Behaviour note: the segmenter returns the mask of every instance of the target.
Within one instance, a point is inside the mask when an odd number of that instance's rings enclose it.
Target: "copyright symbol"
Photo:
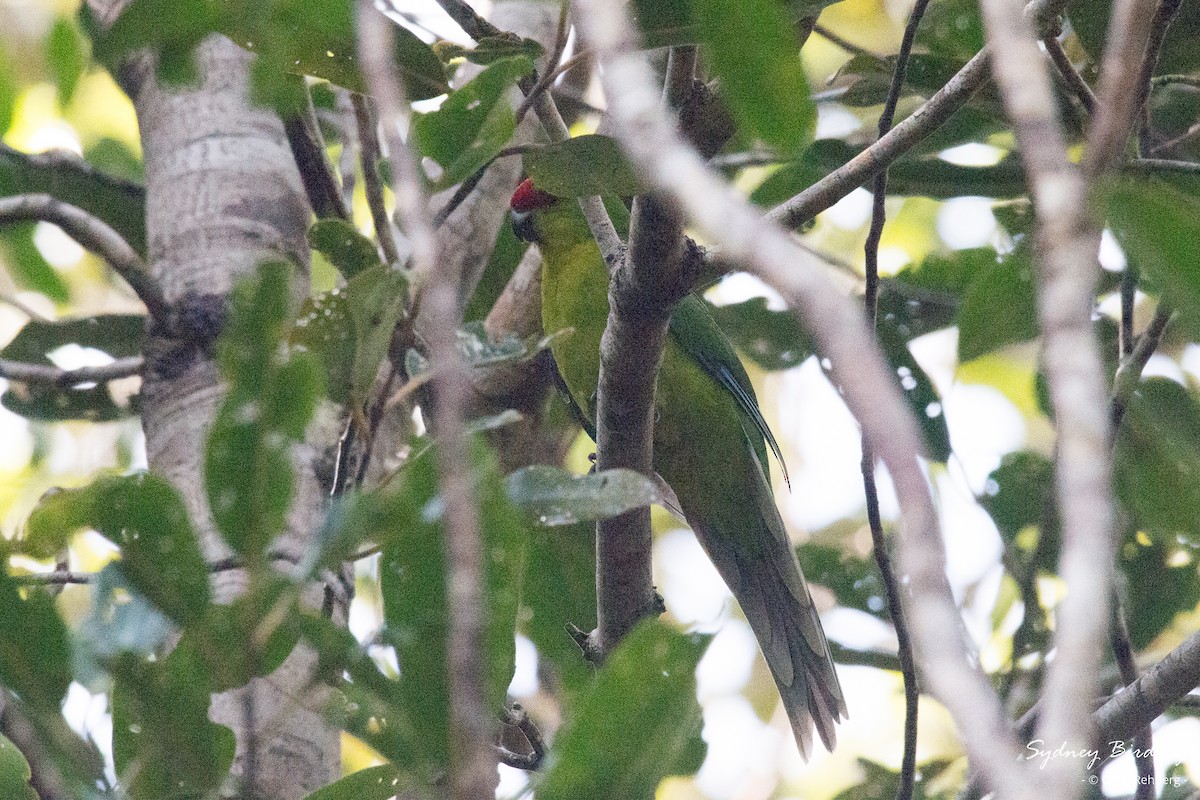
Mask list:
[[[1099,776],[1094,774],[1089,776],[1088,780],[1091,785],[1097,785],[1099,781]]]

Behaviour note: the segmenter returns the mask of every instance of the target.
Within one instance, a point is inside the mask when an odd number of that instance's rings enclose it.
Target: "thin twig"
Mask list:
[[[1095,94],[1071,62],[1057,36],[1047,36],[1042,39],[1043,45],[1056,67],[1059,74],[1089,115],[1093,116],[1096,111],[1097,100]]]
[[[813,25],[812,32],[816,33],[838,47],[853,55],[858,55],[869,56],[878,59],[882,59],[879,55],[862,46],[853,43],[822,25],[818,23]]]
[[[1161,170],[1195,174],[1200,174],[1200,163],[1182,161],[1169,159],[1151,158],[1139,158],[1130,160],[1123,166],[1126,171],[1143,171],[1152,172]]]
[[[1131,396],[1137,387],[1146,364],[1157,349],[1168,325],[1173,317],[1173,313],[1166,303],[1161,302],[1149,326],[1137,340],[1132,351],[1120,364],[1114,377],[1112,394],[1110,400],[1110,418],[1113,431],[1119,428]]]
[[[130,286],[146,306],[149,313],[165,330],[169,328],[169,308],[160,286],[147,269],[141,257],[123,237],[107,224],[79,207],[61,201],[48,194],[29,194],[0,198],[0,224],[29,221],[43,221],[55,224],[83,247],[103,258]]]
[[[473,39],[477,41],[486,37],[503,35],[502,31],[478,14],[463,0],[437,0],[439,6]]]
[[[496,763],[485,700],[483,580],[483,552],[477,509],[472,498],[472,469],[463,413],[472,387],[457,347],[457,289],[439,267],[438,244],[415,158],[400,136],[401,130],[410,130],[411,115],[402,78],[391,59],[393,36],[390,22],[375,9],[371,0],[359,0],[358,37],[360,59],[380,109],[381,124],[392,157],[393,185],[398,217],[402,220],[412,245],[414,271],[423,287],[422,300],[428,323],[425,333],[438,374],[434,381],[432,426],[437,436],[441,493],[444,504],[443,521],[448,613],[447,652],[450,704],[450,797],[456,800],[478,800],[495,794]]]
[[[510,766],[527,771],[535,771],[540,767],[546,754],[547,746],[540,730],[520,704],[514,703],[510,709],[506,708],[501,717],[503,724],[518,728],[530,746],[530,752],[526,754],[516,753],[498,745],[497,750],[502,762]]]
[[[723,254],[780,291],[831,362],[847,403],[871,438],[872,446],[892,475],[903,517],[902,564],[914,593],[914,632],[925,659],[930,687],[951,711],[964,734],[970,754],[1008,798],[1038,795],[1017,767],[1019,749],[1000,704],[984,676],[970,665],[960,617],[945,578],[943,544],[928,483],[917,456],[924,448],[918,428],[890,371],[879,354],[859,307],[832,287],[788,232],[768,223],[743,197],[705,168],[699,156],[684,145],[660,108],[650,69],[634,51],[634,37],[619,6],[599,0],[580,0],[582,32],[604,64],[602,75],[618,137],[628,157],[651,186],[671,193],[695,225]],[[965,81],[975,89],[986,80],[986,70],[973,65]]]
[[[1127,623],[1124,605],[1118,592],[1114,597],[1110,636],[1111,647],[1115,661],[1120,671],[1122,682],[1127,686],[1134,684],[1138,677],[1133,648]],[[1153,800],[1155,795],[1154,786],[1154,763],[1152,750],[1153,744],[1151,727],[1147,726],[1137,732],[1134,737],[1135,747],[1134,758],[1139,779],[1135,794],[1135,800]]]
[[[915,778],[918,723],[919,691],[913,647],[901,597],[901,592],[888,551],[879,508],[878,493],[875,478],[875,459],[865,432],[862,438],[861,470],[874,555],[885,589],[889,614],[896,632],[905,693],[904,747],[896,800],[908,800],[912,796]],[[878,264],[879,247],[886,220],[887,168],[874,177],[872,217],[865,245],[865,285],[864,300],[869,324],[875,329],[877,322],[879,281]],[[917,0],[911,11],[897,56],[889,89],[878,123],[878,134],[881,139],[890,131],[905,79],[909,58],[919,25],[929,0]]]
[[[566,48],[570,26],[569,21],[569,0],[561,0],[554,47],[545,63],[545,73],[526,93],[515,113],[516,121],[518,125],[532,106],[538,95],[548,90],[560,75],[587,58],[586,53],[577,53],[566,64],[558,65]]]
[[[366,198],[378,243],[388,264],[395,265],[399,263],[399,253],[385,204],[382,176],[379,169],[382,157],[382,150],[378,135],[378,123],[369,97],[353,93],[352,98],[358,135]]]
[[[769,220],[789,229],[798,229],[870,179],[924,139],[945,122],[959,109],[987,82],[990,76],[986,51],[981,51],[970,60],[933,96],[886,135],[821,180],[778,206],[767,215]]]
[[[140,374],[145,360],[139,356],[118,359],[108,364],[101,366],[64,369],[49,365],[20,362],[0,358],[0,378],[34,384],[49,384],[62,388],[66,388],[86,383],[102,383]]]
[[[1138,139],[1138,151],[1141,156],[1148,155],[1151,149],[1149,112],[1146,103],[1151,91],[1153,74],[1157,67],[1162,47],[1168,30],[1180,8],[1183,0],[1161,0],[1156,10],[1147,39],[1138,76],[1137,95],[1134,106],[1135,113],[1139,114]]]

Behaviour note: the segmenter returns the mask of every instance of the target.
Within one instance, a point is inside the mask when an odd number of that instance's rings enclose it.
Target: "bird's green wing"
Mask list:
[[[780,465],[785,482],[790,486],[788,471],[779,446],[760,409],[751,381],[735,351],[705,307],[703,299],[691,293],[680,302],[670,320],[670,331],[675,341],[686,354],[697,363],[706,374],[724,388],[735,401],[745,425],[749,423],[746,433],[764,470],[768,475],[766,446],[770,447]]]

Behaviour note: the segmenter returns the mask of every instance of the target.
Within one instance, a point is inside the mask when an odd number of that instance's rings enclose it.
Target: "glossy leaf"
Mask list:
[[[797,154],[813,141],[816,123],[816,110],[811,98],[792,23],[777,0],[692,0],[694,14],[715,73],[722,85],[722,95],[742,130],[783,154]]]
[[[610,518],[630,510],[663,501],[655,483],[639,473],[629,470],[617,469],[577,476],[557,467],[545,465],[531,465],[515,472],[506,479],[508,497],[539,524],[545,526],[558,526]]]
[[[317,354],[323,362],[326,377],[325,384],[331,399],[339,403],[363,403],[390,346],[393,330],[403,311],[408,283],[401,272],[379,265],[355,275],[346,286],[306,302],[290,335],[291,342]]]
[[[4,567],[0,571],[0,683],[15,692],[27,705],[37,710],[57,713],[72,677],[70,667],[71,660],[67,628],[55,609],[52,597],[44,590],[30,590],[25,598],[21,597],[16,584]]]
[[[178,647],[163,661],[147,662],[129,654],[113,660],[110,667],[117,679],[113,700],[113,746],[115,765],[119,774],[134,776],[127,789],[132,800],[158,800],[162,798],[202,797],[219,785],[227,774],[234,756],[234,733],[227,728],[209,721],[210,690],[206,666],[189,647]],[[125,772],[136,763],[136,771]]]
[[[1010,344],[1031,340],[1038,335],[1036,304],[1032,266],[1026,249],[1019,249],[1006,258],[990,266],[973,281],[965,296],[958,320],[959,333],[958,348],[959,362],[966,362]]]
[[[1200,239],[1200,201],[1161,181],[1122,181],[1113,186],[1108,196],[1108,223],[1131,263],[1141,270],[1151,289],[1169,300],[1193,335],[1200,335],[1200,268],[1195,260],[1194,243]]]
[[[1130,400],[1118,433],[1114,461],[1114,474],[1118,497],[1139,526],[1153,536],[1182,536],[1195,545],[1200,545],[1200,519],[1195,512],[1200,503],[1200,405],[1187,389],[1168,379],[1152,378],[1141,383]]]
[[[342,274],[345,278],[350,279],[372,267],[380,266],[381,262],[379,254],[374,242],[362,234],[351,223],[338,219],[320,219],[310,227],[307,236],[310,247],[322,253]]]
[[[103,478],[84,490],[92,495],[92,512],[89,525],[122,549],[121,570],[126,579],[170,618],[184,626],[204,615],[210,601],[207,566],[203,558],[184,503],[177,490],[164,479],[151,473],[141,473],[123,478]]]
[[[615,140],[601,135],[584,135],[529,150],[524,155],[524,168],[539,189],[559,197],[570,198],[600,195],[631,196],[643,192],[643,186]]]
[[[38,794],[34,790],[29,782],[31,775],[30,767],[24,756],[12,741],[0,733],[0,795],[11,800],[39,800]]]
[[[49,354],[61,347],[71,345],[99,350],[115,358],[130,356],[140,353],[145,317],[140,315],[104,315],[96,317],[72,319],[53,322],[30,320],[12,341],[0,351],[0,357],[26,363],[55,366]],[[3,397],[3,405],[16,413],[31,419],[55,420],[84,419],[92,421],[105,421],[124,418],[138,410],[137,398],[118,402],[105,384],[90,382],[64,386],[42,383],[11,382]]]
[[[516,119],[510,100],[510,91],[519,79],[533,71],[533,63],[524,55],[500,60],[485,69],[468,83],[452,92],[437,111],[417,116],[413,122],[413,132],[422,155],[437,164],[440,171],[431,177],[433,189],[444,189],[458,184],[489,163],[509,141],[515,131]]]
[[[323,386],[318,364],[309,353],[298,352],[283,354],[280,347],[292,323],[290,279],[291,266],[280,263],[265,263],[256,274],[239,284],[232,295],[232,312],[219,346],[218,361],[230,389],[209,433],[205,467],[205,484],[214,519],[224,538],[237,553],[251,560],[259,558],[269,542],[282,531],[293,493],[291,446],[301,440]]]
[[[395,766],[384,764],[363,769],[348,775],[306,796],[304,800],[388,800],[397,794],[400,789],[400,779]]]
[[[96,692],[108,688],[100,678],[99,667],[95,662],[116,657],[123,653],[146,655],[162,651],[175,629],[169,619],[126,578],[119,563],[115,562],[104,567],[96,576],[91,585],[91,608],[75,635],[78,651],[82,651],[83,659],[77,652],[76,663],[76,678]],[[81,676],[81,660],[87,660],[82,666],[90,674]],[[206,577],[207,568],[198,573]]]
[[[670,774],[690,774],[699,768],[705,748],[699,740],[700,710],[695,697],[695,668],[708,643],[710,637],[681,634],[657,620],[644,620],[620,643],[597,673],[594,686],[576,701],[572,715],[558,732],[549,755],[548,764],[535,783],[536,795],[543,800],[585,797],[599,800],[653,797],[660,781]]]

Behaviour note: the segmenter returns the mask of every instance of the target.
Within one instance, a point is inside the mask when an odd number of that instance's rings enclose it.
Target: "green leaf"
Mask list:
[[[1166,29],[1166,34],[1157,63],[1156,74],[1180,73],[1193,73],[1200,69],[1200,8],[1190,3],[1182,3],[1175,18]],[[1110,4],[1073,0],[1068,5],[1068,15],[1073,29],[1094,63],[1098,64],[1105,49],[1110,13]]]
[[[15,115],[16,106],[20,93],[18,85],[15,79],[16,71],[13,67],[12,59],[1,42],[0,45],[0,136],[6,133],[11,125]]]
[[[699,29],[693,19],[693,0],[633,0],[630,6],[636,24],[640,31],[643,45],[648,48],[658,48],[686,44],[695,44],[701,41]]]
[[[1161,181],[1121,181],[1114,185],[1108,195],[1108,223],[1131,263],[1141,270],[1151,290],[1170,300],[1193,335],[1200,335],[1200,267],[1194,258],[1194,244],[1200,237],[1200,201]]]
[[[203,558],[183,500],[176,489],[164,479],[151,473],[141,473],[127,477],[102,478],[83,490],[91,496],[89,525],[122,549],[120,569],[125,578],[169,617],[183,626],[200,618],[207,610],[210,600],[207,566]]]
[[[992,518],[1005,542],[1011,545],[1023,528],[1044,524],[1054,496],[1053,464],[1044,456],[1033,451],[1021,451],[1007,454],[1002,458],[1000,466],[989,475],[979,502]]]
[[[744,355],[761,368],[770,371],[789,369],[800,365],[812,355],[815,348],[809,336],[802,328],[794,312],[768,310],[766,298],[757,297],[738,303],[720,306],[709,304],[707,309],[730,342]]]
[[[400,778],[396,768],[389,763],[360,770],[344,777],[306,796],[305,800],[388,800],[398,793],[400,786]]]
[[[119,774],[130,774],[134,777],[127,789],[132,800],[154,800],[204,797],[223,782],[233,761],[235,743],[233,731],[209,721],[210,691],[207,668],[190,647],[177,647],[164,661],[148,662],[127,654],[113,660],[110,666],[117,681],[113,697],[113,746],[115,766]],[[136,770],[126,772],[136,764]]]
[[[277,98],[282,86],[272,74],[292,73],[319,77],[358,92],[366,90],[357,65],[352,4],[319,0],[271,0],[249,4],[234,4],[213,0],[134,0],[106,32],[95,35],[95,56],[111,69],[132,51],[150,47],[159,51],[159,76],[172,83],[185,83],[195,77],[191,51],[210,33],[219,32],[258,54],[265,69],[255,67],[256,91],[261,98]],[[428,45],[403,26],[392,28],[395,40],[394,58],[411,99],[428,99],[449,91],[442,65]]]
[[[636,508],[663,501],[653,481],[632,470],[617,469],[577,476],[560,468],[546,465],[532,465],[516,471],[506,479],[508,497],[542,526],[558,526],[610,518]]]
[[[5,265],[20,286],[38,291],[57,303],[67,303],[70,298],[70,290],[60,275],[44,258],[34,242],[37,222],[7,224],[0,231],[0,252],[4,255]],[[4,175],[0,174],[0,185]],[[0,160],[4,154],[0,152]]]
[[[584,630],[593,629],[596,614],[594,525],[583,523],[577,525],[554,528],[540,528],[535,531],[528,550],[528,565],[522,591],[521,627],[537,647],[539,665],[554,672],[569,697],[590,686],[595,673],[568,632],[571,625]]]
[[[1200,519],[1195,512],[1200,506],[1200,406],[1188,390],[1168,379],[1153,378],[1142,382],[1131,398],[1118,431],[1114,460],[1114,477],[1118,496],[1139,527],[1154,536],[1181,536],[1194,545],[1200,545]]]
[[[338,219],[319,220],[310,227],[307,236],[310,247],[322,253],[348,280],[370,268],[382,264],[374,242],[359,232],[351,223]]]
[[[796,547],[795,552],[804,574],[809,581],[824,586],[833,591],[839,605],[865,612],[879,619],[890,620],[886,604],[886,591],[874,562],[830,545],[807,542]]]
[[[519,79],[533,71],[533,63],[524,55],[499,60],[485,69],[468,83],[452,92],[437,111],[417,116],[413,122],[413,132],[422,155],[438,164],[441,170],[433,182],[434,189],[444,189],[462,182],[491,161],[508,142],[515,131],[516,120],[509,98],[509,91]]]
[[[1192,611],[1200,600],[1200,574],[1197,567],[1195,550],[1183,551],[1168,540],[1155,540],[1147,544],[1132,536],[1122,545],[1119,561],[1124,577],[1126,615],[1131,641],[1136,651],[1148,647],[1156,637],[1170,626],[1178,613]]]
[[[1019,248],[1011,254],[990,266],[972,283],[965,296],[958,320],[959,333],[958,356],[960,362],[966,362],[1010,344],[1031,340],[1038,335],[1036,304],[1032,267],[1026,248]]]
[[[614,139],[599,135],[582,135],[560,142],[528,150],[524,155],[524,168],[540,189],[560,197],[580,197],[600,195],[629,196],[640,194],[644,186],[625,158],[620,146]]]
[[[88,64],[88,55],[86,49],[86,42],[72,19],[61,16],[55,23],[46,40],[47,57],[58,89],[58,102],[61,107],[68,106],[73,96],[77,85]]]
[[[402,763],[424,785],[448,768],[449,740],[448,728],[449,694],[446,666],[447,600],[441,498],[437,496],[436,452],[430,450],[405,467],[403,487],[395,499],[397,512],[408,515],[384,549],[380,569],[385,622],[385,640],[395,647],[402,674],[398,689],[406,716],[421,721],[421,735],[397,745],[409,755]],[[519,512],[508,502],[493,456],[477,443],[473,450],[473,497],[478,504],[484,554],[484,597],[488,706],[498,714],[514,669],[514,632],[523,566],[526,528]]]
[[[62,201],[76,206],[101,219],[124,237],[129,244],[144,255],[146,246],[145,221],[145,193],[141,186],[100,172],[83,160],[57,153],[51,157],[26,155],[0,142],[0,196],[34,193],[47,193]]]
[[[742,130],[783,154],[799,153],[813,141],[816,123],[816,110],[811,98],[792,23],[777,0],[693,0],[694,13],[716,75],[722,83],[722,95]]]
[[[468,321],[483,320],[491,311],[495,303],[502,293],[528,248],[529,244],[520,240],[513,231],[511,225],[501,224],[488,262],[464,312],[464,319]]]
[[[292,324],[290,281],[293,269],[287,263],[263,263],[256,276],[244,280],[234,289],[230,318],[219,346],[218,361],[230,389],[209,433],[205,467],[205,483],[214,521],[235,552],[252,561],[259,559],[268,543],[282,531],[293,493],[291,447],[301,439],[323,388],[320,367],[311,355],[303,352],[283,353],[281,345]]]
[[[28,762],[18,748],[6,737],[0,734],[0,795],[11,800],[40,800],[29,782],[32,774]]]
[[[586,797],[597,800],[653,797],[660,781],[669,774],[690,774],[700,767],[705,747],[699,742],[700,710],[695,697],[695,668],[709,641],[709,637],[680,634],[657,620],[644,620],[621,643],[597,673],[594,686],[580,698],[553,742],[546,769],[537,779],[534,791],[541,800]]]
[[[945,463],[951,455],[951,445],[943,405],[930,378],[913,356],[901,331],[887,318],[879,321],[876,334],[881,348],[892,366],[901,388],[921,427],[929,457],[938,462]]]
[[[20,537],[15,543],[16,551],[38,560],[48,560],[57,558],[77,531],[87,526],[94,515],[93,506],[94,494],[87,489],[67,490],[52,488],[41,497],[27,521]]]
[[[290,334],[291,343],[318,355],[325,366],[326,386],[330,399],[336,402],[362,404],[390,347],[393,331],[402,314],[407,297],[407,281],[402,273],[382,265],[366,269],[349,280],[346,286],[305,302],[300,316]]]
[[[984,48],[984,31],[978,3],[973,0],[936,0],[928,5],[916,35],[916,42],[937,54],[966,61]]]
[[[57,713],[62,699],[72,678],[68,631],[55,609],[53,599],[44,590],[30,590],[24,600],[5,566],[0,572],[0,683],[12,690],[28,705],[37,710]]]

